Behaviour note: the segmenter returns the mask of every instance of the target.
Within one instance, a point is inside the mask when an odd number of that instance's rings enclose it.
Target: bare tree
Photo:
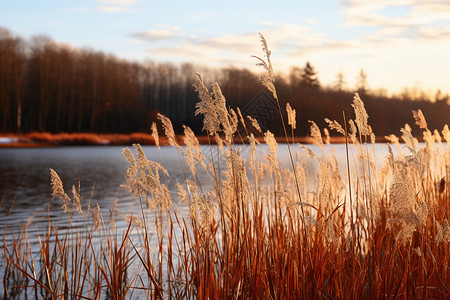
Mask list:
[[[23,87],[23,77],[25,57],[24,54],[23,43],[21,39],[12,35],[8,30],[0,27],[0,110],[0,114],[2,117],[2,121],[0,127],[3,131],[12,131],[16,130],[20,131],[22,126],[22,104],[21,100]]]

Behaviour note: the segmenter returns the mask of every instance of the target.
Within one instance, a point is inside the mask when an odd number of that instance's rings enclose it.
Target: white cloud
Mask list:
[[[181,31],[178,27],[174,26],[164,25],[160,25],[158,29],[152,29],[144,31],[140,31],[130,34],[132,37],[140,39],[142,41],[153,42],[151,43],[158,42],[168,42],[166,41],[182,43],[186,40],[195,40],[195,35],[189,35]]]
[[[316,20],[312,18],[307,18],[309,19],[304,19],[303,22],[304,23],[313,25],[317,23],[317,22]]]
[[[444,41],[450,42],[450,25],[446,25],[448,26],[428,26],[420,28],[420,33],[422,38],[427,41],[434,40],[443,42]]]
[[[267,27],[271,27],[275,25],[275,23],[271,21],[264,21],[260,22],[260,25]]]
[[[394,2],[387,0],[372,1],[354,0],[348,0],[343,4],[347,7],[344,12],[346,17],[346,24],[353,27],[365,28],[372,31],[353,39],[360,43],[360,47],[361,51],[369,53],[372,49],[389,49],[395,52],[395,48],[404,47],[415,47],[431,45],[444,46],[450,42],[450,1],[444,0],[427,1],[425,0],[399,0]]]
[[[234,35],[230,34],[210,39],[205,40],[200,42],[201,45],[212,50],[221,51],[225,50],[230,52],[239,53],[247,53],[255,48],[252,42],[254,42],[256,37],[257,37],[256,33],[254,34],[248,34]]]
[[[196,37],[184,32],[178,28],[172,28],[168,26],[160,26],[161,29],[156,29],[133,33],[132,37],[153,43],[148,52],[157,56],[185,58],[186,61],[200,62],[216,65],[227,64],[238,64],[244,67],[249,67],[254,65],[255,61],[248,58],[252,55],[262,55],[258,32],[252,32],[237,34],[228,34],[212,38],[206,37]],[[264,29],[262,33],[270,43],[269,45],[272,51],[280,58],[295,58],[295,62],[304,60],[309,49],[312,51],[317,51],[330,45],[334,47],[344,47],[345,45],[329,39],[324,34],[314,33],[307,27],[293,24],[279,26],[274,26]]]
[[[345,12],[347,19],[347,24],[354,26],[372,26],[395,27],[420,26],[430,24],[441,21],[445,22],[449,22],[450,18],[450,1],[446,1],[402,0],[394,1],[384,0],[373,1],[355,0],[348,0],[343,3],[346,7]],[[395,9],[399,9],[403,11],[403,15],[397,16],[390,16],[389,12]]]
[[[150,42],[164,40],[171,39],[178,36],[175,32],[167,29],[162,29],[158,30],[148,30],[144,32],[139,32],[133,33],[133,36],[139,38],[143,39]]]
[[[449,14],[450,10],[450,2],[446,0],[434,0],[430,1],[422,0],[411,0],[411,1],[414,5],[414,13],[420,14],[424,13],[428,14],[429,13],[437,13],[439,14],[444,12]]]

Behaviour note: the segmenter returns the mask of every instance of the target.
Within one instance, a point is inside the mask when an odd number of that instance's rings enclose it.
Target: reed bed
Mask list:
[[[166,181],[170,176],[160,161],[149,160],[138,143],[122,151],[130,166],[125,174],[128,188],[141,207],[141,214],[124,216],[112,210],[104,217],[100,207],[92,205],[83,211],[80,204],[79,188],[73,187],[71,197],[66,193],[56,171],[51,171],[53,194],[61,199],[63,208],[71,219],[81,220],[89,230],[81,230],[77,225],[62,231],[53,225],[49,217],[48,225],[39,232],[39,248],[34,252],[28,240],[29,225],[25,225],[19,233],[6,229],[3,250],[3,276],[4,298],[81,299],[127,299],[136,298],[159,299],[319,299],[446,299],[450,297],[449,248],[450,237],[448,189],[450,132],[447,126],[440,132],[430,130],[421,111],[414,111],[412,116],[422,132],[425,143],[420,145],[408,125],[401,129],[401,137],[389,135],[388,153],[383,168],[376,167],[375,136],[369,124],[363,101],[355,94],[353,105],[355,111],[354,119],[326,120],[330,127],[322,131],[311,121],[311,138],[321,151],[312,152],[310,148],[293,143],[288,144],[289,163],[288,168],[279,161],[277,141],[271,131],[261,132],[254,120],[252,130],[241,112],[226,108],[226,102],[218,84],[213,84],[210,91],[199,74],[195,86],[200,97],[196,114],[202,114],[210,145],[207,151],[199,146],[199,141],[190,128],[186,127],[182,148],[167,117],[159,115],[166,141],[173,147],[177,147],[186,181],[178,183],[176,194],[168,189]],[[268,46],[261,35],[265,57],[256,59],[265,71],[260,80],[274,96],[285,130],[285,139],[292,140],[296,122],[294,110],[288,106],[286,111],[282,109],[277,96]],[[325,151],[324,143],[328,141],[330,130],[341,134],[347,145],[345,169],[340,169],[334,154]],[[261,160],[257,154],[258,138],[267,143],[268,153]],[[307,163],[313,161],[320,167],[312,185]],[[201,172],[208,175],[210,190],[205,190],[197,175]],[[160,148],[159,135],[154,123],[151,133],[155,143]],[[116,226],[125,216],[127,225],[123,231]],[[243,133],[257,130],[261,136]],[[238,146],[235,139],[249,142]]]
[[[38,132],[31,132],[31,133],[15,135],[13,134],[5,134],[3,136],[15,138],[19,141],[20,145],[32,147],[36,145],[46,145],[50,146],[67,145],[130,145],[134,143],[138,143],[144,145],[154,145],[153,137],[149,134],[143,133],[119,134],[108,134],[86,133],[60,133]],[[7,144],[4,146],[12,146]]]

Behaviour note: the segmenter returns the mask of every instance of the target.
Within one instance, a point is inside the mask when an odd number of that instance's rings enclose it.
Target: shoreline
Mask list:
[[[53,134],[46,132],[35,132],[26,134],[0,133],[0,148],[39,148],[52,147],[75,146],[127,146],[138,143],[144,146],[155,145],[155,140],[151,134],[143,133],[119,134],[76,133],[61,133]],[[313,144],[313,138],[309,136],[296,136],[293,140],[291,136],[288,143]],[[215,138],[204,135],[197,137],[201,145],[215,144]],[[345,144],[345,137],[341,136],[331,136],[329,140],[329,144]],[[166,136],[159,137],[161,147],[169,144],[168,143]],[[176,135],[177,141],[182,147],[184,144],[184,135]],[[380,136],[376,138],[376,143],[383,143],[390,142],[384,137]],[[248,138],[234,140],[234,144],[241,144],[248,143]],[[276,141],[281,144],[286,143],[286,137],[276,137]],[[256,137],[257,142],[264,143],[264,137]],[[324,145],[326,142],[326,138],[323,138]]]

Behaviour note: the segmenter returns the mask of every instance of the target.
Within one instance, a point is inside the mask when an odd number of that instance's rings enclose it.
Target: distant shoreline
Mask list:
[[[61,133],[53,134],[46,132],[35,132],[26,134],[0,133],[0,148],[40,148],[47,147],[70,146],[122,146],[131,145],[134,143],[138,143],[142,145],[155,145],[155,140],[151,134],[143,133],[119,134],[76,133]],[[294,137],[294,141],[290,136],[289,143],[313,144],[313,138],[308,136],[304,137]],[[197,136],[200,144],[215,144],[215,138],[206,136]],[[345,143],[345,137],[341,136],[331,136],[329,142],[332,144],[340,144]],[[248,143],[248,138],[235,138],[234,143],[237,144]],[[160,145],[163,146],[169,145],[165,136],[160,136]],[[179,145],[184,145],[184,135],[176,135]],[[385,137],[377,137],[375,142],[380,143],[388,142]],[[283,137],[276,137],[277,143],[285,143],[286,139]],[[263,137],[256,137],[257,141],[264,143]],[[327,141],[323,138],[324,143]]]

